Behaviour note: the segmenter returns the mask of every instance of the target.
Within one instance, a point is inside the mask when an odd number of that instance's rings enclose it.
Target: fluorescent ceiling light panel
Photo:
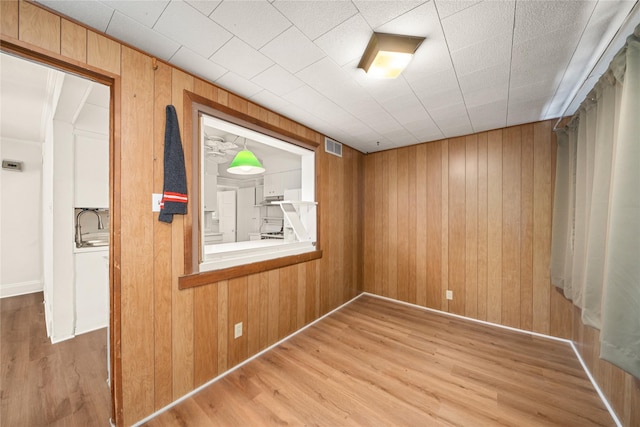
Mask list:
[[[369,75],[376,78],[396,78],[404,70],[411,60],[415,52],[425,38],[419,37],[379,33],[374,32],[363,55],[358,67],[363,69]]]

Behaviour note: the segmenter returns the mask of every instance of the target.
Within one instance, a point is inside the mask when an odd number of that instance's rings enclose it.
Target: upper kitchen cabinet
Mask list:
[[[299,169],[294,170],[269,174],[264,174],[264,198],[269,197],[284,196],[284,190],[291,189],[300,188],[301,184],[301,170]]]
[[[81,134],[76,134],[75,139],[74,159],[75,169],[75,206],[89,208],[109,208],[109,143],[108,138],[94,137]]]

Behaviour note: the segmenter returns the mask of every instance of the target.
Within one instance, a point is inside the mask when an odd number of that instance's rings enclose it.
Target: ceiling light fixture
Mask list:
[[[366,48],[358,67],[363,69],[368,75],[378,78],[396,78],[406,67],[409,63],[415,52],[425,38],[421,37],[399,35],[374,32]]]
[[[243,150],[239,151],[227,169],[228,173],[240,175],[253,175],[265,172],[265,168],[263,166],[253,153],[246,148],[247,143],[245,138]]]

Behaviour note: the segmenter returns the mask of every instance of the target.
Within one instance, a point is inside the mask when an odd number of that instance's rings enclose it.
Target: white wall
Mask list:
[[[73,196],[74,192],[73,141],[73,126],[69,123],[53,120],[53,208],[53,249],[51,254],[53,269],[53,288],[49,295],[45,295],[45,303],[51,307],[53,316],[50,337],[54,343],[74,336],[75,323],[74,248],[74,223]]]
[[[42,142],[23,141],[4,138],[0,143],[1,159],[21,161],[25,164],[22,172],[2,170],[0,181],[0,234],[1,238],[0,297],[6,297],[41,291],[43,287],[41,220],[42,207],[41,198]]]

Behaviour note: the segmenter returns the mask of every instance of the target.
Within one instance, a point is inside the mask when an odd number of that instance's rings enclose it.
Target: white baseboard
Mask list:
[[[71,339],[75,338],[75,335],[66,335],[68,336],[56,337],[50,337],[51,343],[54,344],[65,341]]]
[[[38,280],[31,281],[21,282],[17,283],[5,284],[0,285],[0,298],[5,298],[27,294],[43,291],[43,285],[42,281]]]
[[[75,334],[75,336],[91,332],[102,329],[106,329],[108,325],[107,323],[103,324],[98,324],[90,325],[80,328],[76,327]]]

